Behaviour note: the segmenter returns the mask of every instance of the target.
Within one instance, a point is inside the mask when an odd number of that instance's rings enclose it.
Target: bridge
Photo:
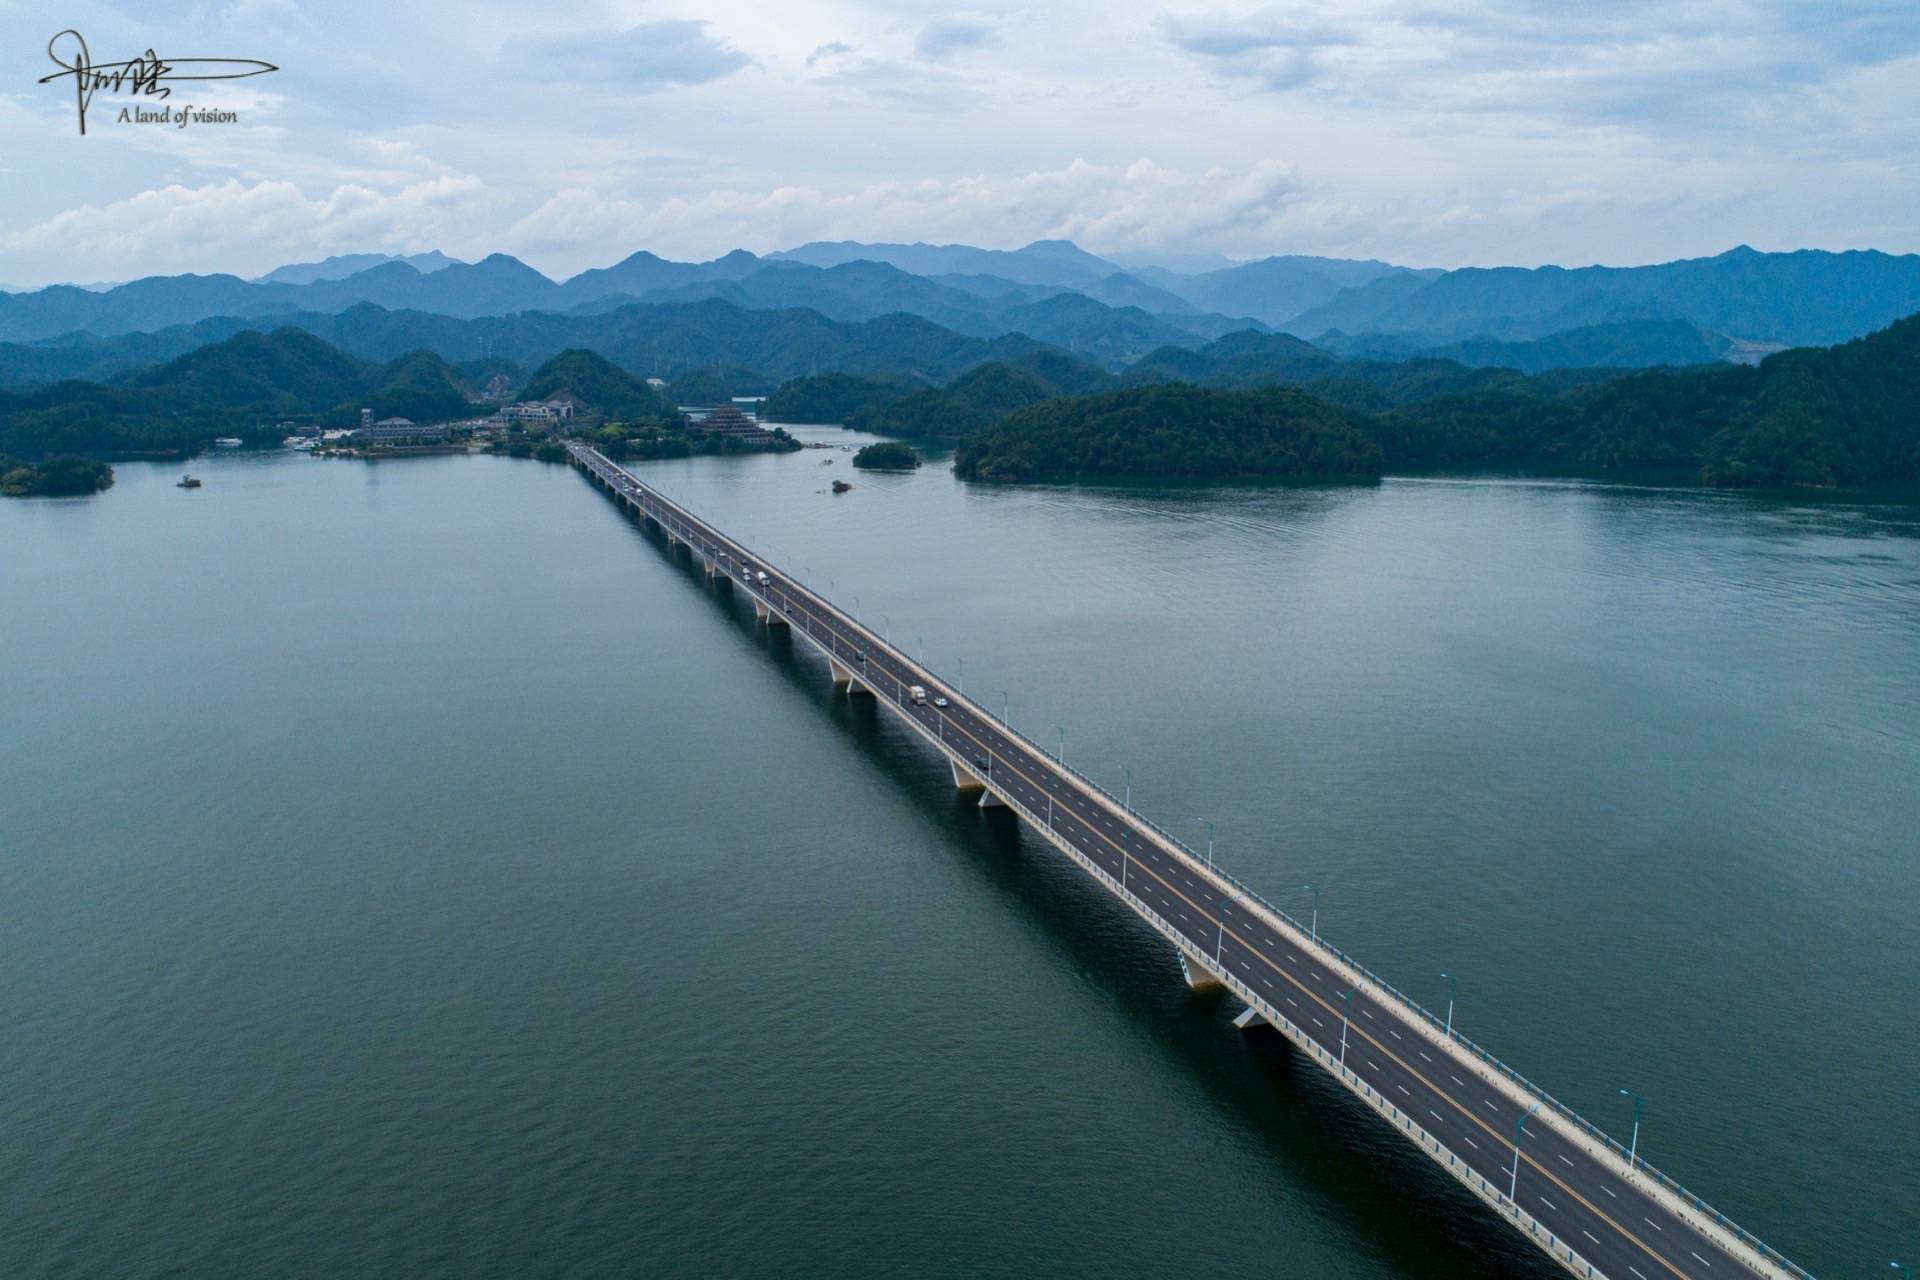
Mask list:
[[[1576,1276],[1614,1280],[1728,1280],[1741,1276],[1812,1280],[1804,1272],[1637,1156],[1637,1140],[1624,1147],[1317,935],[1317,918],[1303,924],[1145,818],[782,569],[700,519],[588,446],[570,444],[571,461],[635,517],[657,525],[673,548],[684,545],[709,575],[750,598],[759,622],[788,628],[825,658],[833,684],[873,698],[947,761],[955,787],[979,794],[982,806],[1004,806],[1168,941],[1191,988],[1224,988],[1241,1004],[1237,1027],[1271,1028],[1560,1267]]]

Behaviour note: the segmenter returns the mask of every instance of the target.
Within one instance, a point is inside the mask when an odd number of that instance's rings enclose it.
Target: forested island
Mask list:
[[[853,456],[852,463],[855,468],[886,470],[916,470],[921,464],[920,455],[910,446],[895,440],[866,445]]]
[[[35,496],[68,496],[90,494],[112,487],[114,478],[111,466],[97,460],[71,456],[59,456],[32,463],[0,454],[0,496],[14,497]]]

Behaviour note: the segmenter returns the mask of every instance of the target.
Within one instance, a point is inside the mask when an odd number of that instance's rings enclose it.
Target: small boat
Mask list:
[[[236,449],[242,447],[243,441],[238,437],[220,437],[214,439],[213,443],[216,448]]]
[[[184,489],[194,489],[202,486],[201,480],[186,473],[179,481],[176,487]]]
[[[850,483],[843,480],[836,479],[832,483],[832,493],[839,494],[851,490],[853,486]]]

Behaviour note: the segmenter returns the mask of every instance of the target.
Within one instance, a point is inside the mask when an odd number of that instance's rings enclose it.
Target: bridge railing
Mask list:
[[[1052,751],[991,712],[986,706],[956,690],[955,696],[965,699],[980,716],[1001,726],[1002,731],[1021,741],[1033,753],[1107,799],[1114,807],[1251,900],[1287,923],[1310,944],[1335,957],[1408,1012],[1426,1022],[1444,1039],[1448,1039],[1629,1164],[1724,1229],[1771,1264],[1799,1280],[1816,1280],[1813,1276],[1675,1181],[1469,1038],[1447,1027],[1446,1021],[1394,987],[1248,885],[1200,853],[1077,768],[1065,765]],[[867,635],[870,642],[889,651],[900,663],[932,674],[930,670],[764,555],[752,550],[755,559],[777,570],[790,591],[797,582],[798,589]],[[712,527],[711,522],[647,485],[658,497]],[[595,450],[588,450],[612,470],[627,473]],[[744,550],[751,550],[734,538],[727,539]]]

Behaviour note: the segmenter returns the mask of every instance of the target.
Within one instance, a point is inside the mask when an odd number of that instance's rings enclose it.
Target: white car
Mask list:
[[[933,701],[933,705],[938,708],[946,708],[950,705],[948,699],[943,696],[936,696]]]

